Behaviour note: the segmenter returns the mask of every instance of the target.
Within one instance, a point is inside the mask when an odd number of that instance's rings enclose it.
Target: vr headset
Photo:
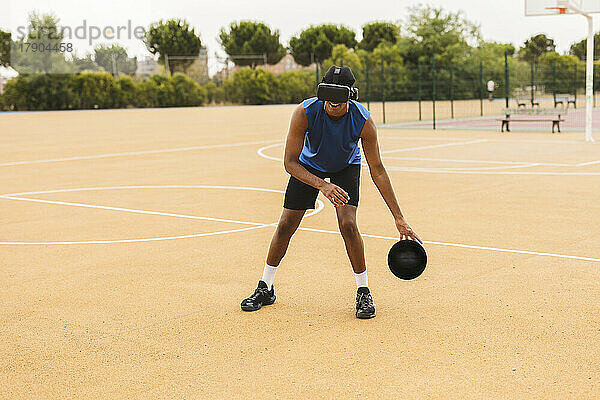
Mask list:
[[[358,100],[358,89],[339,84],[341,70],[339,67],[335,67],[332,79],[334,83],[319,83],[317,90],[317,96],[319,100],[325,101],[329,101],[333,103],[344,103],[351,99],[354,100]]]
[[[325,101],[329,101],[333,103],[344,103],[350,100],[358,100],[358,88],[350,88],[347,86],[335,84],[319,83],[317,91],[317,96],[319,100]]]

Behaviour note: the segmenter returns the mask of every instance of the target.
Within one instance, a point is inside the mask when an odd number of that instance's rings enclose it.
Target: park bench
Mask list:
[[[575,96],[574,96],[570,94],[556,94],[555,97],[554,103],[554,107],[557,107],[558,103],[564,107],[568,108],[569,104],[573,104],[574,108],[576,108],[576,101]]]
[[[511,108],[503,109],[504,118],[497,119],[502,122],[501,128],[501,132],[504,132],[505,127],[507,132],[510,132],[510,122],[543,122],[545,121],[552,122],[552,133],[555,133],[555,127],[559,133],[560,131],[560,122],[564,122],[563,116],[567,113],[567,109],[561,107],[559,108],[535,108],[523,109],[519,107],[515,108]]]
[[[535,100],[536,99],[532,100],[530,96],[524,95],[518,95],[517,97],[516,95],[517,108],[527,108],[528,105],[531,105],[531,107],[540,106],[540,103]]]

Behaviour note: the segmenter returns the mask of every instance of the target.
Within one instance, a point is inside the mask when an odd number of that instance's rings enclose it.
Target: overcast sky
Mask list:
[[[0,9],[0,27],[16,32],[17,27],[26,24],[28,13],[34,10],[42,13],[53,12],[59,17],[63,26],[78,27],[85,20],[87,24],[101,27],[126,25],[130,19],[133,25],[147,27],[151,22],[174,17],[185,18],[195,27],[211,57],[217,52],[223,53],[216,39],[221,27],[226,26],[231,22],[244,19],[259,20],[280,31],[282,41],[286,46],[290,37],[297,34],[308,25],[331,22],[344,24],[354,29],[359,40],[362,32],[361,27],[364,23],[379,20],[402,22],[407,14],[407,7],[423,3],[441,7],[453,11],[462,11],[467,19],[480,25],[484,39],[512,43],[517,47],[527,38],[534,34],[545,33],[554,39],[560,52],[565,52],[573,42],[583,39],[587,33],[587,23],[584,17],[576,15],[541,17],[524,17],[524,0],[459,0],[449,1],[433,0],[422,2],[409,0],[337,1],[309,0],[298,1],[264,0],[197,0],[193,1],[187,0],[101,0],[9,0],[6,8],[6,0],[0,0],[3,5]],[[118,40],[132,55],[143,56],[148,54],[140,40]],[[94,45],[111,41],[96,41],[91,47],[85,42],[75,41],[78,52],[92,50]],[[600,30],[600,18],[594,17],[595,31]],[[214,59],[210,64],[213,73],[216,67]]]

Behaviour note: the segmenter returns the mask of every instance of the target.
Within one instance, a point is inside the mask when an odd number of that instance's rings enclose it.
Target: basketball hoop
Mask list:
[[[586,18],[588,22],[588,31],[586,49],[586,78],[585,91],[586,95],[585,120],[585,140],[589,142],[594,142],[592,133],[593,123],[593,117],[592,113],[593,105],[594,69],[593,61],[594,47],[594,40],[593,21],[592,14],[600,13],[600,0],[524,0],[525,10],[525,16],[540,16],[569,15],[578,14]]]

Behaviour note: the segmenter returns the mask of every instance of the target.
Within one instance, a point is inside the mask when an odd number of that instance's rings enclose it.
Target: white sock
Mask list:
[[[260,279],[266,283],[269,290],[271,290],[272,286],[277,270],[277,266],[274,267],[269,265],[265,263],[265,267],[263,273],[262,279]]]
[[[366,270],[361,273],[357,274],[357,273],[354,274],[355,276],[357,287],[357,288],[364,287],[368,287],[368,281],[367,272]]]

